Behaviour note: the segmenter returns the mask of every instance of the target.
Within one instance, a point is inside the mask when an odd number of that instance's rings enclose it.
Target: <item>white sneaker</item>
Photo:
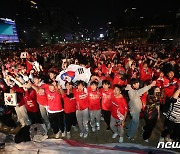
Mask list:
[[[114,133],[112,136],[113,140],[114,139],[119,135],[116,133]]]
[[[59,131],[56,135],[55,133],[55,137],[56,139],[60,138],[60,133]]]
[[[80,137],[82,138],[84,134],[82,133],[80,133]]]
[[[165,141],[163,137],[160,137],[159,142],[164,142]]]
[[[148,143],[150,141],[147,139],[143,141],[146,141],[144,142]]]
[[[100,130],[100,126],[98,126],[97,128],[98,132]]]
[[[92,132],[95,132],[96,131],[95,127],[92,127]]]
[[[123,137],[120,137],[119,139],[119,143],[123,143],[123,139],[124,141]]]
[[[72,126],[73,129],[76,133],[78,130],[79,129],[75,126]]]
[[[67,139],[70,139],[71,137],[71,136],[70,132],[67,132]]]
[[[65,131],[62,133],[62,137],[65,137],[66,135]]]
[[[87,138],[88,137],[88,133],[85,133],[84,136],[84,138]]]

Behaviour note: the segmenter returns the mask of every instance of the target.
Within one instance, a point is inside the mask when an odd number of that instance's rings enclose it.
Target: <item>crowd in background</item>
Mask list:
[[[112,138],[119,136],[119,142],[123,142],[125,127],[127,131],[126,137],[132,140],[136,139],[135,135],[138,130],[140,115],[145,119],[145,126],[142,126],[143,132],[142,136],[145,142],[148,142],[153,130],[161,116],[165,116],[164,130],[161,132],[160,141],[180,140],[180,134],[178,130],[180,128],[179,73],[179,52],[178,47],[171,49],[163,48],[159,45],[137,44],[139,43],[127,44],[121,43],[113,44],[106,42],[99,42],[97,43],[83,43],[47,46],[39,48],[34,48],[15,51],[0,52],[0,63],[1,67],[0,78],[0,121],[9,127],[16,128],[17,122],[12,119],[12,114],[17,114],[17,120],[23,127],[38,123],[44,123],[47,130],[52,129],[56,138],[64,137],[71,138],[71,128],[79,128],[80,137],[87,138],[90,132],[101,131],[101,119],[103,118],[107,126],[107,131],[111,130],[113,133]],[[75,84],[70,81],[65,81],[65,90],[56,82],[56,77],[60,71],[64,70],[71,64],[81,65],[86,68],[90,68],[92,75],[89,82],[77,81]],[[17,106],[13,107],[4,105],[4,93],[17,93]],[[28,52],[27,58],[20,58],[21,52]],[[126,117],[130,115],[131,119],[127,124]]]

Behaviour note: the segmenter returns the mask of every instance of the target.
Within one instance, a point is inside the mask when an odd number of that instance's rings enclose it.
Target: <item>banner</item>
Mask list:
[[[18,105],[17,104],[17,97],[16,93],[4,93],[4,97],[5,105],[14,106]]]
[[[20,58],[23,59],[23,58],[27,58],[28,57],[28,53],[26,52],[21,52]]]
[[[86,68],[82,66],[78,65],[73,64],[69,65],[67,69],[60,72],[60,74],[56,77],[56,81],[58,81],[58,83],[63,87],[61,88],[65,89],[65,83],[66,81],[70,82],[72,81],[74,83],[79,80],[81,80],[87,83],[89,82],[91,75],[90,68]]]

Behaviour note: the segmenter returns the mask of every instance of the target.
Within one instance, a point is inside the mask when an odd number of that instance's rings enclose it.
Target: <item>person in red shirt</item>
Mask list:
[[[170,99],[173,95],[175,90],[178,86],[178,79],[174,77],[174,71],[172,70],[168,72],[167,77],[164,77],[163,87],[164,87],[165,100],[165,104],[163,104],[162,108],[163,112],[169,111],[168,110],[170,105],[170,101],[169,101]]]
[[[140,63],[139,65],[140,75],[140,80],[148,84],[149,84],[150,80],[151,82],[152,76],[152,70],[149,68],[147,63],[145,61],[144,63]]]
[[[118,72],[120,73],[117,73],[113,80],[113,85],[117,84],[121,86],[126,86],[127,84],[127,79],[125,79],[125,74],[122,72]]]
[[[62,96],[61,95],[57,90],[54,84],[54,82],[53,80],[50,84],[49,82],[49,88],[46,92],[48,101],[48,105],[47,109],[50,123],[52,128],[55,135],[55,138],[59,138],[60,137],[60,133],[62,133],[62,137],[65,137],[64,126],[64,114],[62,104],[62,99],[61,101]]]
[[[40,113],[39,108],[37,101],[36,93],[34,89],[30,88],[29,89],[24,87],[23,90],[24,88],[24,94],[23,94],[24,96],[25,106],[27,110],[28,117],[30,118],[31,122],[31,124],[40,123],[42,123],[42,118]]]
[[[37,75],[33,75],[33,79],[34,83],[32,86],[32,88],[36,91],[37,101],[39,105],[40,112],[42,117],[48,131],[51,128],[48,116],[47,110],[46,110],[48,103],[46,91],[49,89],[49,85],[44,83],[43,82],[39,76]]]
[[[27,111],[25,106],[25,102],[23,98],[23,92],[24,92],[23,88],[20,88],[16,85],[12,87],[11,86],[10,93],[16,93],[17,95],[17,107],[16,105],[15,109],[17,116],[18,120],[20,123],[22,127],[23,127],[27,125],[27,126],[31,124],[31,120],[30,122],[29,118],[27,114]]]
[[[98,89],[98,82],[94,81],[92,81],[89,88],[88,89],[88,97],[89,105],[90,117],[90,121],[92,129],[93,132],[95,132],[96,128],[95,128],[97,125],[97,130],[100,130],[100,126],[101,114],[101,108],[100,101],[101,95],[99,90]]]
[[[104,120],[107,125],[107,129],[106,129],[107,131],[110,130],[110,123],[111,111],[111,107],[112,101],[111,103],[111,98],[113,94],[113,90],[111,89],[110,88],[110,82],[107,80],[103,80],[102,83],[103,88],[101,90],[102,101],[101,102],[102,108],[102,112],[104,119]]]
[[[88,136],[88,125],[89,117],[89,113],[88,106],[89,108],[88,97],[88,91],[87,91],[85,82],[80,80],[81,81],[77,81],[77,89],[75,91],[76,105],[77,103],[76,107],[77,111],[76,109],[76,115],[78,123],[80,130],[80,137],[82,137],[87,138]]]
[[[72,126],[75,127],[77,123],[76,114],[76,102],[73,89],[72,84],[71,82],[67,82],[65,83],[66,91],[65,93],[62,89],[61,92],[64,103],[64,107],[65,119],[66,126],[67,136],[68,140],[71,136],[70,131]]]
[[[119,135],[120,136],[119,141],[121,143],[123,142],[124,128],[123,129],[124,125],[124,122],[126,118],[128,108],[126,100],[121,93],[121,86],[119,85],[115,85],[114,88],[114,93],[111,100],[112,100],[111,111],[111,119],[110,124],[111,130],[112,130],[114,134],[113,134],[112,138],[116,138]]]

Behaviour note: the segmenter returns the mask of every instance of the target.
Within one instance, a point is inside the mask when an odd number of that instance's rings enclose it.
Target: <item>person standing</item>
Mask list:
[[[90,122],[92,129],[93,133],[94,132],[96,131],[96,126],[98,131],[99,129],[100,131],[100,127],[101,113],[101,109],[100,100],[101,96],[100,92],[98,88],[98,83],[99,82],[93,81],[90,83],[90,87],[88,89],[88,98],[89,104],[90,118]]]
[[[89,117],[89,113],[88,106],[89,108],[88,97],[88,92],[86,88],[85,82],[80,80],[80,81],[77,82],[77,89],[75,91],[76,106],[77,110],[76,111],[76,115],[78,123],[80,130],[80,137],[82,137],[87,138],[88,136],[88,130],[89,132],[88,125]]]
[[[154,128],[156,125],[158,119],[160,119],[160,103],[161,93],[160,88],[159,88],[155,86],[156,87],[152,87],[148,92],[147,101],[146,106],[144,112],[144,117],[146,125],[142,128],[144,132],[143,133],[143,138],[145,142],[149,142],[149,140],[148,140],[150,137]]]
[[[112,97],[111,115],[110,127],[114,134],[113,133],[112,138],[116,138],[119,135],[120,136],[119,141],[121,143],[123,142],[124,128],[124,124],[126,117],[128,108],[126,100],[121,93],[121,86],[119,85],[114,85],[114,93]]]
[[[168,140],[169,142],[173,141],[176,141],[177,139],[180,140],[180,110],[180,85],[179,88],[178,88],[170,99],[170,106],[168,111],[166,115],[166,121],[165,119],[164,129],[161,133],[161,136],[160,141],[164,141],[165,138],[167,142]],[[170,138],[167,137],[168,133],[170,136]]]
[[[146,92],[153,86],[155,86],[156,82],[154,80],[151,84],[140,89],[139,88],[140,84],[138,79],[132,79],[129,86],[129,83],[125,89],[126,90],[128,90],[129,100],[130,98],[129,105],[130,114],[132,118],[128,124],[127,129],[128,127],[128,131],[127,136],[130,140],[134,140],[134,137],[138,127],[139,123],[139,118],[142,107],[142,103],[140,97]]]
[[[62,133],[62,137],[65,137],[64,126],[64,114],[62,106],[62,99],[61,101],[62,96],[61,95],[57,90],[54,84],[53,80],[52,83],[49,83],[49,89],[45,92],[47,93],[48,105],[47,109],[50,123],[52,128],[55,135],[55,138],[59,138],[60,137],[60,133]]]
[[[70,133],[72,125],[74,127],[76,127],[77,122],[76,115],[76,102],[73,89],[72,84],[71,82],[66,82],[65,84],[66,90],[66,92],[63,91],[61,87],[61,92],[64,103],[64,106],[65,120],[67,134],[67,138],[70,139],[71,137],[71,133]]]
[[[101,102],[102,108],[102,112],[104,119],[105,122],[107,126],[107,129],[105,130],[109,131],[110,130],[110,126],[111,110],[111,103],[112,105],[111,99],[113,94],[113,90],[110,87],[110,82],[107,80],[103,80],[102,83],[103,88],[101,90],[102,101]]]

